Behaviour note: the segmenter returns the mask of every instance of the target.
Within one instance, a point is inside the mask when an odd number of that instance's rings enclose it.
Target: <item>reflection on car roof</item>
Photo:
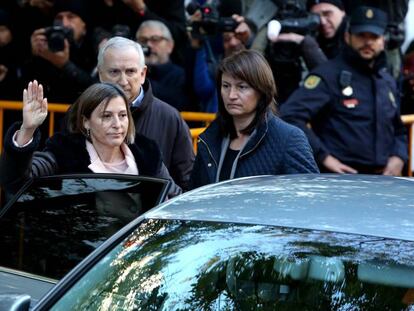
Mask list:
[[[149,212],[145,217],[152,218],[231,222],[280,226],[369,235],[407,240],[414,240],[414,179],[383,176],[368,175],[308,174],[306,175],[267,176],[248,177],[206,186],[187,193],[172,200]]]

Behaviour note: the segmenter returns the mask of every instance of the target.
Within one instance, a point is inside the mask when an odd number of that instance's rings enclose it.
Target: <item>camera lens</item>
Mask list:
[[[64,43],[65,35],[61,32],[52,32],[49,37],[48,40],[48,46],[50,51],[54,52],[63,51],[64,49]]]

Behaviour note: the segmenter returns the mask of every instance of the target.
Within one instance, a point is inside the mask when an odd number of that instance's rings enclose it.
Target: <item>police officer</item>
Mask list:
[[[322,171],[342,173],[372,173],[388,175],[400,175],[407,157],[407,143],[404,127],[400,118],[395,81],[385,69],[386,63],[384,51],[385,40],[384,35],[387,24],[387,14],[381,10],[371,7],[362,6],[355,9],[350,19],[349,28],[345,34],[346,45],[338,57],[319,66],[305,79],[303,86],[296,90],[281,108],[281,115],[283,119],[302,128],[306,133]]]

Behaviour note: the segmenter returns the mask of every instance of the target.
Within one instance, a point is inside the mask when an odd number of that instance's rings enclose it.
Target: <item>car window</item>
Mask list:
[[[25,188],[14,200],[1,211],[0,218],[0,266],[6,267],[54,279],[59,279],[108,238],[129,222],[159,203],[165,196],[167,181],[144,177],[104,175],[93,174],[85,177],[77,177],[59,176],[36,179]]]
[[[414,243],[373,237],[298,229],[262,226],[203,222],[147,220],[105,256],[54,304],[51,310],[267,310],[407,310],[414,302],[414,264],[412,260],[414,253]]]

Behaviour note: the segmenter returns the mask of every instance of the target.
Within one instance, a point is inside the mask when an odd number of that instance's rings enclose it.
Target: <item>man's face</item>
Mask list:
[[[354,49],[363,59],[368,60],[373,60],[384,50],[385,42],[384,36],[377,35],[369,32],[364,32],[355,34],[345,33],[345,39],[346,43]]]
[[[11,42],[12,40],[12,35],[10,30],[7,26],[1,25],[0,26],[0,47],[5,46]]]
[[[132,47],[121,49],[117,49],[109,48],[104,55],[102,67],[99,70],[99,77],[101,82],[109,82],[117,84],[122,88],[130,102],[132,102],[139,94],[141,86],[145,81],[147,67],[145,65],[142,69],[139,64],[139,56],[136,50]]]
[[[139,29],[136,35],[136,41],[141,44],[149,47],[151,52],[150,55],[145,57],[146,63],[152,65],[163,64],[168,62],[174,47],[173,41],[166,38],[163,34],[161,30],[155,27],[146,27]]]
[[[241,40],[236,36],[234,32],[224,32],[223,34],[223,38],[224,56],[228,56],[240,50],[246,49],[245,48],[245,47]]]
[[[323,37],[329,39],[334,37],[346,13],[334,5],[327,3],[320,3],[312,6],[311,11],[313,13],[319,14],[321,22],[320,28],[320,32]]]
[[[76,42],[77,42],[82,38],[83,38],[86,33],[86,25],[84,21],[77,15],[69,11],[62,11],[57,14],[55,18],[55,22],[58,22],[65,27],[73,30],[73,37]]]

